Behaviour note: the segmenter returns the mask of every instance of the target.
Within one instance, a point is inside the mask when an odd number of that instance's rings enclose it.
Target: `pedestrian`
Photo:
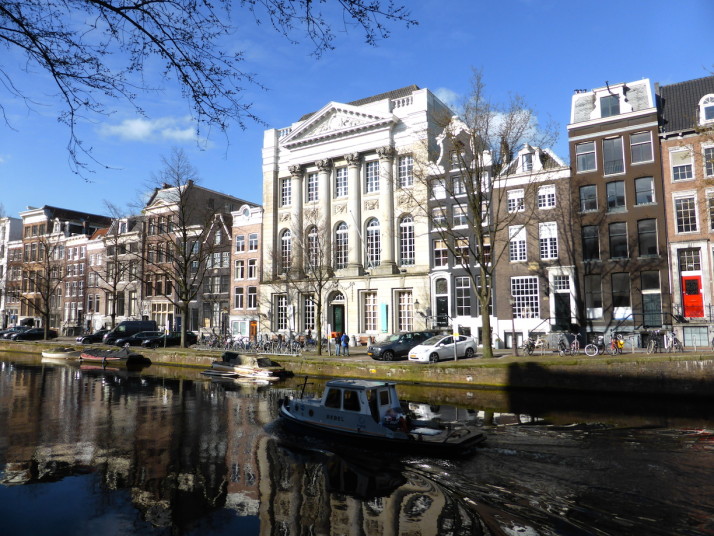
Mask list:
[[[338,331],[335,336],[335,355],[338,356],[340,355],[341,345],[341,335]]]
[[[347,356],[351,355],[349,353],[349,336],[345,333],[343,333],[341,338],[341,342],[343,355]]]

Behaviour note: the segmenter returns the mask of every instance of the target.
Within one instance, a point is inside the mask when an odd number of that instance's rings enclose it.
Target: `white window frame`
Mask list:
[[[681,182],[694,179],[695,177],[694,172],[693,153],[690,147],[679,147],[670,150],[670,166],[672,182]],[[685,176],[676,177],[677,175],[681,175],[684,174]]]
[[[415,264],[415,245],[414,222],[412,215],[406,215],[401,218],[399,228],[400,260],[400,264],[403,266]]]
[[[311,202],[318,201],[318,182],[319,178],[318,173],[312,172],[307,174],[306,201]]]
[[[378,322],[378,312],[377,295],[376,291],[366,291],[362,293],[363,315],[363,328],[365,332],[377,332]]]
[[[556,189],[554,184],[549,184],[547,185],[543,185],[538,188],[537,201],[538,199],[538,209],[550,209],[556,207]]]
[[[620,160],[612,160],[609,162],[620,162],[622,166],[622,169],[608,170],[608,161],[603,161],[603,176],[609,176],[622,174],[626,172],[625,158],[624,153],[624,141],[621,135],[617,137],[605,138],[602,140],[603,148],[603,160],[606,156],[605,144],[610,142],[619,141],[620,149]]]
[[[539,247],[541,260],[552,260],[558,258],[558,233],[557,222],[545,222],[539,224]]]
[[[696,192],[689,191],[687,192],[679,192],[673,199],[673,213],[675,229],[675,233],[679,235],[694,233],[698,233],[700,229],[699,214],[697,198]],[[679,219],[680,216],[677,207],[678,201],[686,200],[684,199],[693,201],[693,207],[691,210],[694,216],[695,228],[693,229],[684,231],[680,230]]]
[[[414,181],[413,166],[413,159],[412,155],[405,155],[398,158],[398,171],[399,187],[405,187],[412,186]]]
[[[714,94],[710,94],[703,96],[699,103],[699,125],[706,125],[714,123]],[[708,111],[710,114],[710,118],[705,118]]]
[[[281,196],[280,198],[281,202],[280,204],[282,207],[291,205],[292,191],[292,178],[282,178],[281,181]]]
[[[652,162],[654,159],[654,153],[653,149],[651,131],[647,131],[641,132],[634,133],[630,135],[630,142],[631,162],[633,165]],[[639,149],[645,146],[649,146],[649,158],[645,159],[635,160],[635,148]],[[634,139],[635,136],[642,136],[647,135],[647,141],[641,141],[635,142]]]
[[[588,141],[582,143],[576,144],[575,148],[576,158],[576,173],[589,172],[597,170],[597,160],[596,145],[595,141]],[[592,154],[592,167],[581,166],[581,164],[589,164],[590,158],[586,156]]]
[[[348,167],[339,167],[335,169],[335,198],[346,197],[348,194]]]
[[[524,225],[509,226],[509,256],[510,262],[522,262],[527,260],[526,228]]]
[[[374,160],[365,162],[365,194],[376,193],[380,191],[380,164],[378,160]]]
[[[514,189],[507,192],[507,207],[508,213],[525,212],[525,193],[524,189]]]
[[[349,228],[345,222],[341,222],[336,226],[335,235],[335,269],[341,269],[346,267],[348,263]]]

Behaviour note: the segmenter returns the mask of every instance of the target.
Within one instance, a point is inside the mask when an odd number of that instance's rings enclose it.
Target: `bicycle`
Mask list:
[[[591,343],[585,346],[584,353],[590,357],[606,353],[606,348],[604,342],[604,336],[599,335],[595,343]]]
[[[567,339],[562,333],[558,342],[558,351],[561,356],[564,356],[566,353],[571,355],[575,355],[579,353],[580,349],[580,338],[581,336],[578,332],[573,335],[573,340],[568,347],[567,345],[566,347]]]
[[[536,343],[536,342],[532,337],[528,337],[522,348],[528,355],[532,355],[535,349]]]
[[[660,350],[659,335],[661,330],[654,330],[649,339],[646,351],[648,355],[656,352]]]
[[[672,331],[672,335],[670,339],[670,343],[668,348],[670,352],[684,352],[684,347],[682,343],[678,338],[675,331]]]

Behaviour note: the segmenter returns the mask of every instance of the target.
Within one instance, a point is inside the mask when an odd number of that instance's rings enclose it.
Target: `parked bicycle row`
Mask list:
[[[581,341],[582,335],[579,333],[571,334],[571,341],[565,333],[560,333],[555,348],[551,348],[547,338],[543,336],[528,338],[522,348],[529,355],[533,355],[537,350],[542,353],[552,350],[562,356],[579,354],[582,350],[589,357],[606,354],[613,355],[622,354],[626,344],[628,343],[634,352],[636,336],[630,336],[627,341],[621,333],[609,338],[607,342],[604,335],[598,335],[594,341],[581,348]],[[684,352],[684,346],[677,336],[676,332],[663,332],[659,329],[653,331],[647,340],[646,351],[649,354],[660,352]]]

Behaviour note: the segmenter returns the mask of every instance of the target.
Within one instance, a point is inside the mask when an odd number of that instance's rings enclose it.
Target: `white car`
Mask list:
[[[464,357],[471,358],[476,354],[477,345],[475,339],[469,336],[460,335],[456,337],[456,344],[454,344],[454,336],[450,335],[437,335],[425,341],[421,344],[411,349],[408,356],[409,361],[426,363],[427,362],[436,362],[440,360],[445,360]]]

